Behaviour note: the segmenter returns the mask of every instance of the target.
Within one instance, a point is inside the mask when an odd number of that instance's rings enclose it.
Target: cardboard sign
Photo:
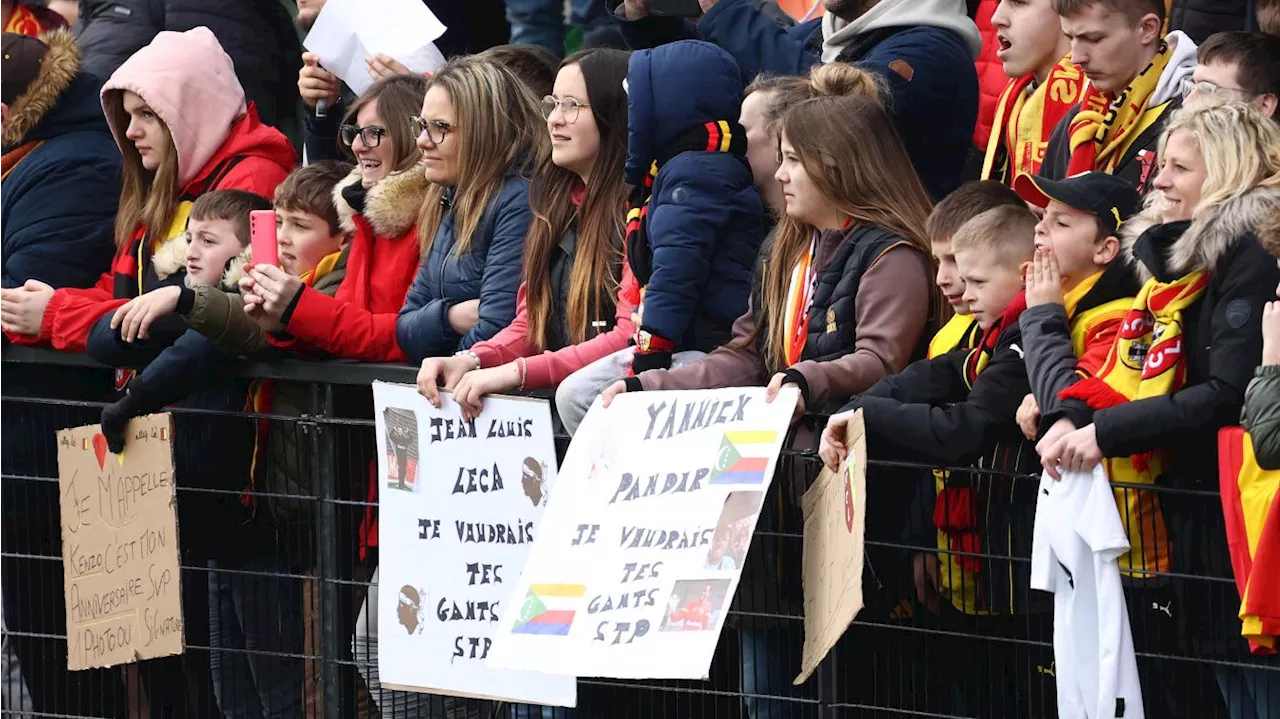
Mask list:
[[[97,424],[60,431],[57,436],[61,518],[68,635],[68,665],[71,670],[105,667],[184,652],[184,638],[172,442],[172,417],[167,413],[133,419],[127,428],[125,450],[119,455],[111,454]]]
[[[548,402],[521,398],[488,397],[478,418],[466,421],[450,394],[442,394],[442,408],[433,408],[412,386],[373,383],[378,448],[380,505],[379,527],[378,656],[380,681],[385,688],[571,707],[576,704],[576,681],[571,677],[549,677],[533,672],[496,669],[486,663],[500,614],[509,603],[527,555],[540,529],[546,500],[556,489],[556,455]]]
[[[771,404],[764,401],[764,387],[700,391],[627,393],[618,396],[607,410],[597,401],[583,422],[567,454],[556,491],[511,602],[505,606],[490,660],[491,665],[570,675],[621,678],[706,678],[799,392],[786,387]]]
[[[862,583],[866,511],[865,500],[866,465],[865,430],[860,409],[849,423],[845,439],[849,454],[837,473],[824,468],[802,499],[804,522],[803,558],[802,563],[804,600],[804,640],[801,671],[793,683],[798,686],[808,679],[851,624],[863,606]]]

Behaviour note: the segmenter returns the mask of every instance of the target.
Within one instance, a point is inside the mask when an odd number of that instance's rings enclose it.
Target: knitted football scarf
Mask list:
[[[1044,82],[1028,92],[1029,87],[1036,77],[1032,74],[1011,80],[1000,97],[983,164],[981,179],[992,179],[993,175],[1004,178],[1006,183],[1021,174],[1035,174],[1039,172],[1051,135],[1058,124],[1068,113],[1080,97],[1085,80],[1083,72],[1073,64],[1068,54],[1054,66]],[[1004,149],[1000,167],[995,164]]]
[[[1183,312],[1203,295],[1210,279],[1206,272],[1196,271],[1171,282],[1161,282],[1153,278],[1143,286],[1123,320],[1112,348],[1096,376],[1081,381],[1062,392],[1059,398],[1081,400],[1097,411],[1135,400],[1169,395],[1182,388],[1187,380],[1183,331]],[[1121,569],[1133,576],[1145,576],[1140,570],[1168,571],[1168,542],[1158,497],[1151,492],[1118,488],[1116,493],[1131,541],[1135,545],[1128,555],[1120,558]],[[1168,457],[1163,450],[1128,457],[1104,458],[1104,465],[1111,481],[1125,484],[1152,484],[1163,473]]]
[[[1069,126],[1070,158],[1066,175],[1070,177],[1089,170],[1111,172],[1122,158],[1129,144],[1140,134],[1141,118],[1172,55],[1169,45],[1162,41],[1156,54],[1144,70],[1118,95],[1101,92],[1091,82],[1086,89],[1081,108]]]

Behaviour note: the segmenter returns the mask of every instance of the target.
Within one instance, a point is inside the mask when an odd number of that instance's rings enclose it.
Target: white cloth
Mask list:
[[[821,58],[825,64],[836,61],[840,52],[858,36],[868,32],[889,27],[931,26],[950,30],[957,33],[967,44],[974,59],[978,57],[982,47],[982,39],[977,27],[968,14],[965,0],[881,0],[876,5],[851,22],[839,18],[830,13],[825,14],[822,20],[823,45]]]
[[[1059,719],[1143,719],[1144,713],[1131,632],[1117,561],[1130,547],[1106,473],[1100,465],[1090,473],[1065,473],[1059,482],[1044,474],[1038,490],[1032,554],[1031,588],[1054,592],[1054,647]]]
[[[1197,65],[1197,46],[1192,38],[1181,31],[1174,31],[1167,34],[1165,38],[1171,49],[1171,56],[1148,103],[1148,107],[1156,107],[1173,99],[1181,93],[1181,84],[1184,79],[1191,77]]]

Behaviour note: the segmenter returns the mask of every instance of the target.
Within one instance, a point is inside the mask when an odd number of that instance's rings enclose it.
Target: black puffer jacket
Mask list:
[[[1210,35],[1222,31],[1253,30],[1256,23],[1253,19],[1256,12],[1253,7],[1257,3],[1252,0],[1174,0],[1170,9],[1168,30],[1182,30],[1198,45],[1204,42]]]
[[[248,100],[256,104],[260,118],[265,124],[277,126],[286,118],[293,118],[299,102],[296,84],[301,61],[302,48],[292,21],[278,0],[82,0],[80,17],[75,26],[75,33],[83,52],[85,70],[105,80],[129,57],[147,44],[162,30],[183,32],[200,26],[208,27],[231,58]]]

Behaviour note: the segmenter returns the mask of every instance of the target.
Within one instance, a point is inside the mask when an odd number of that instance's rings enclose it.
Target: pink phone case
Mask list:
[[[252,261],[254,265],[265,264],[275,266],[279,264],[276,228],[276,213],[272,210],[256,210],[250,212],[250,234]]]

